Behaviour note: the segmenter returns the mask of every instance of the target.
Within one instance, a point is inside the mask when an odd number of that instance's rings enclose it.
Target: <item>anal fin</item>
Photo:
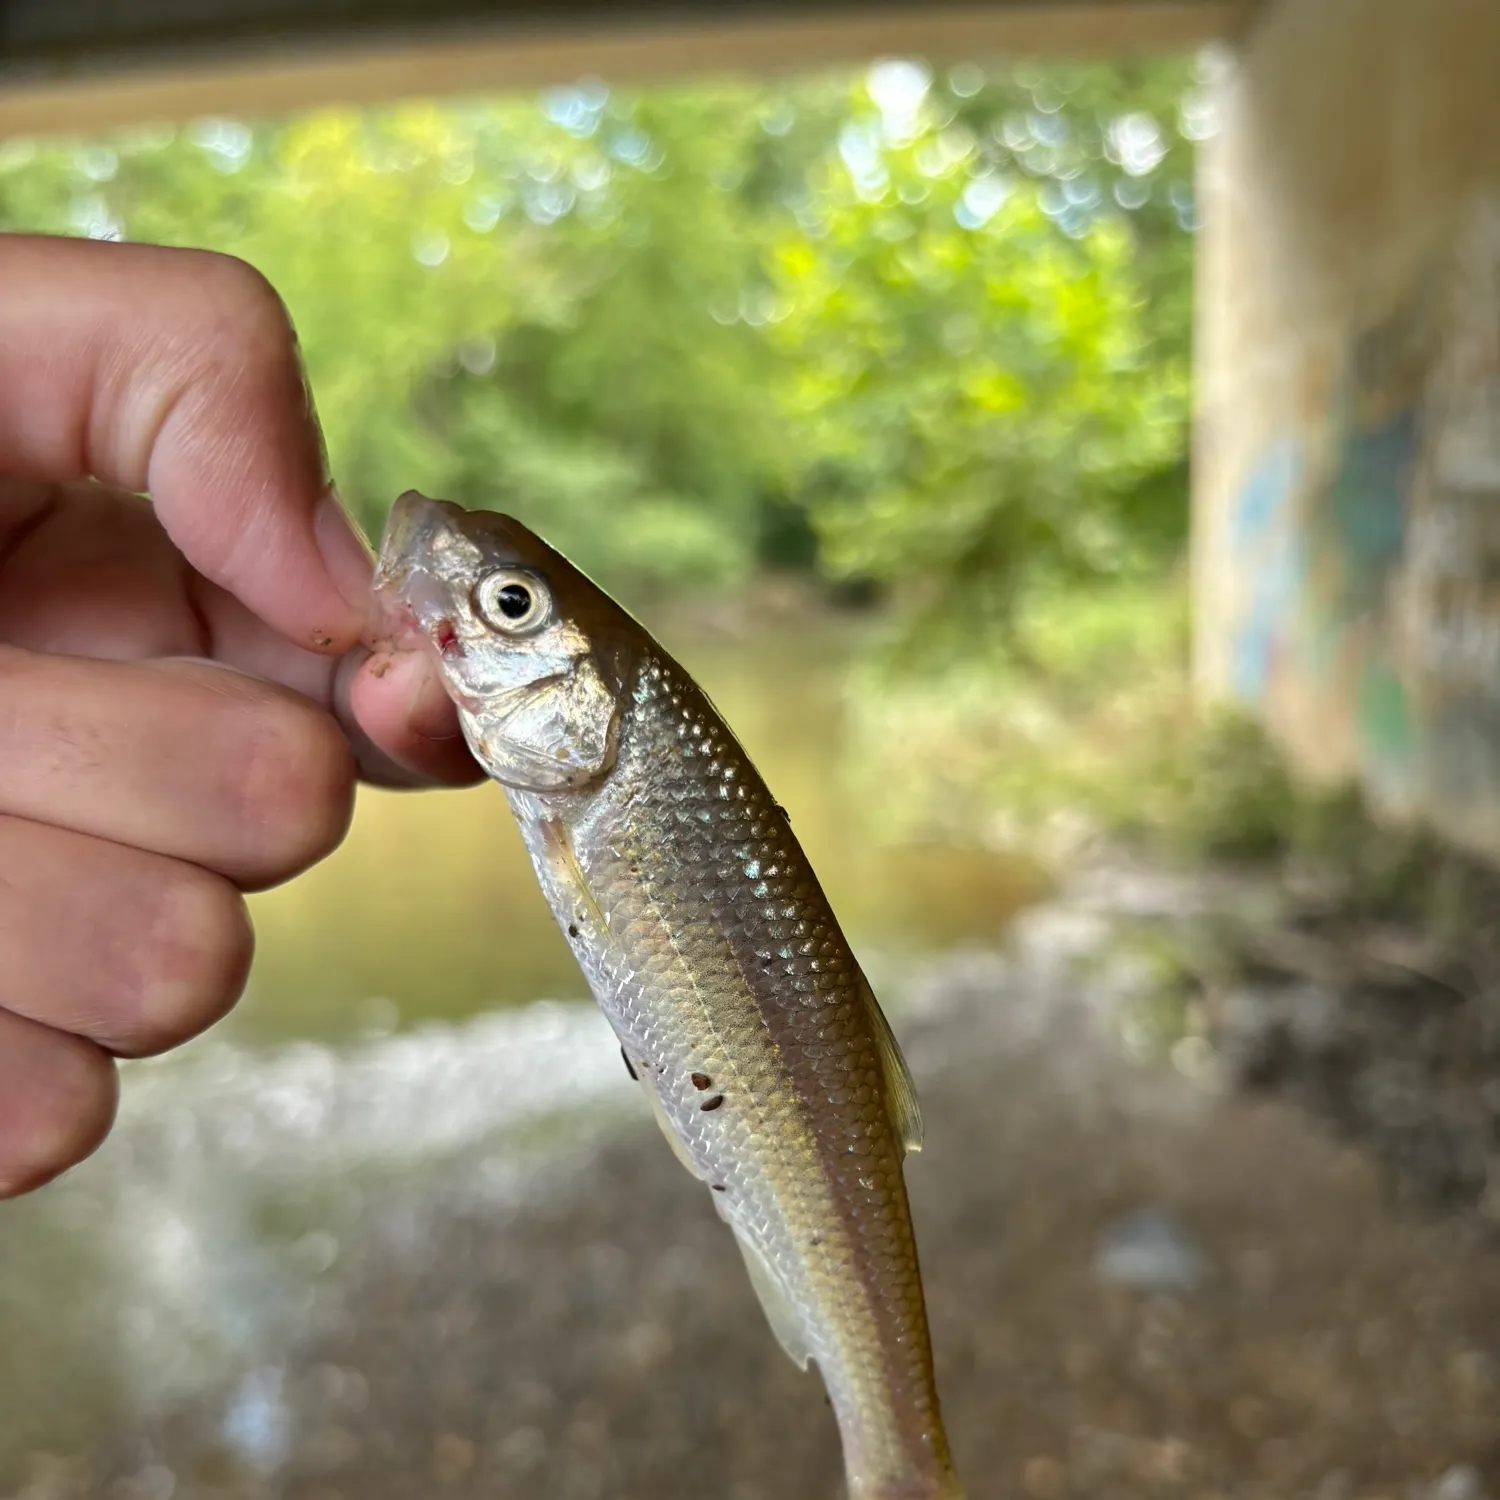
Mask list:
[[[810,1362],[812,1354],[803,1319],[783,1290],[773,1271],[757,1247],[742,1235],[736,1227],[735,1237],[748,1271],[750,1281],[773,1333],[787,1354],[798,1367],[805,1370]]]

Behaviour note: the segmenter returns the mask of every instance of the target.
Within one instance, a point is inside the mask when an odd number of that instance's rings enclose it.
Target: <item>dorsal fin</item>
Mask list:
[[[861,985],[884,1075],[887,1101],[894,1127],[907,1153],[918,1153],[922,1150],[924,1130],[915,1086],[908,1067],[891,1027],[866,979]]]

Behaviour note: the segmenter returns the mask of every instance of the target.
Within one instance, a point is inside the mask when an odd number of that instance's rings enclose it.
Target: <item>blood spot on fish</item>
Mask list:
[[[700,1109],[705,1112],[716,1110],[724,1103],[724,1095],[720,1094],[716,1094],[701,1104]]]
[[[709,1075],[699,1072],[695,1072],[691,1074],[691,1080],[695,1088],[701,1091],[705,1091],[712,1086],[712,1079]]]
[[[579,929],[576,923],[570,922],[567,927],[567,933],[569,937],[575,939],[579,937]]]
[[[434,642],[443,654],[462,654],[462,647],[458,640],[457,633],[452,621],[443,617],[435,623],[433,635]]]
[[[621,1055],[628,1073],[633,1081],[639,1081],[638,1076],[625,1049],[621,1047]]]

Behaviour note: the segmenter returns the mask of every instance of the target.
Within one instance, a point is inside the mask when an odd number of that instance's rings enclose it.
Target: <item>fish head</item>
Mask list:
[[[489,775],[506,787],[535,792],[559,792],[586,787],[608,773],[615,761],[619,726],[634,637],[629,616],[582,573],[520,522],[494,511],[472,510],[412,492],[402,495],[392,508],[382,541],[374,581],[378,637],[405,646],[418,641],[434,653],[471,749]]]

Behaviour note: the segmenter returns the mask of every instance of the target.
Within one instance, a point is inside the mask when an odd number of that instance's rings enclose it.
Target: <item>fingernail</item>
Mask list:
[[[340,503],[335,492],[330,489],[318,503],[314,517],[315,538],[326,567],[341,595],[363,618],[371,609],[371,584],[374,562],[373,551],[352,518]]]
[[[417,657],[412,663],[419,676],[409,702],[406,720],[407,726],[413,735],[432,741],[448,740],[457,737],[460,732],[455,705],[428,661]]]

